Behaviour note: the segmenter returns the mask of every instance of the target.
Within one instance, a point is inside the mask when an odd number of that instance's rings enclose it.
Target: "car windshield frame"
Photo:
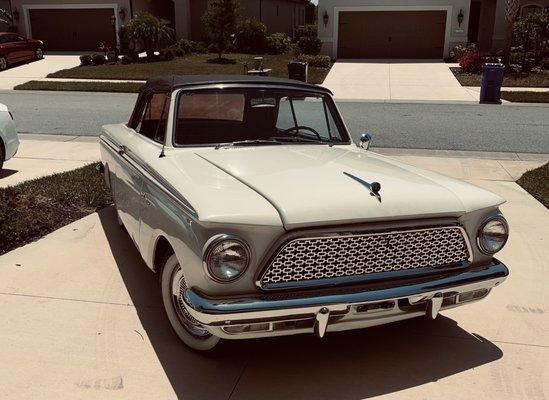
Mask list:
[[[263,90],[277,92],[285,92],[294,94],[298,97],[314,97],[321,98],[326,106],[326,112],[329,112],[342,140],[320,141],[309,140],[297,141],[283,141],[277,142],[274,144],[295,145],[341,145],[347,145],[352,144],[351,136],[348,131],[338,110],[332,97],[325,91],[321,89],[317,90],[297,87],[293,87],[289,85],[261,84],[240,84],[210,84],[179,88],[174,91],[175,99],[173,102],[173,112],[170,119],[171,125],[171,135],[170,144],[175,148],[211,147],[214,148],[229,147],[234,143],[243,142],[241,141],[231,141],[212,143],[181,144],[176,142],[176,133],[180,103],[181,99],[185,93],[192,92],[210,92],[220,91],[228,93],[242,91]],[[279,108],[279,102],[275,107]]]

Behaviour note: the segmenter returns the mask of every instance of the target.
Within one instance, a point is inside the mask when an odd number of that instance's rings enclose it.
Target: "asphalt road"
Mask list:
[[[394,103],[340,102],[338,106],[345,119],[347,126],[355,138],[366,132],[373,135],[375,147],[456,150],[500,151],[507,152],[549,153],[549,107],[543,106],[506,105],[498,106],[491,105]],[[99,135],[103,124],[127,122],[137,95],[131,94],[86,93],[70,92],[31,92],[1,91],[0,102],[8,105],[15,118],[19,132],[80,135]]]

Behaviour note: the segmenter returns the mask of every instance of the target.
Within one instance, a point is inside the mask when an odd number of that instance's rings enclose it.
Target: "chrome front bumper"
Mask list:
[[[487,296],[492,288],[503,282],[509,274],[505,265],[494,259],[490,265],[459,273],[417,282],[408,282],[396,287],[394,282],[383,287],[339,294],[319,295],[297,295],[283,293],[233,298],[209,298],[192,289],[187,289],[184,294],[184,304],[190,314],[214,335],[228,339],[242,339],[316,332],[321,338],[325,332],[363,328],[426,315],[434,319],[439,311],[455,307],[481,299]]]

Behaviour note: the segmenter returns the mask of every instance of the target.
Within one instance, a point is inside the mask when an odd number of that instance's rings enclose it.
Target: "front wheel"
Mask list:
[[[164,306],[169,320],[175,332],[184,343],[189,347],[195,350],[202,351],[207,351],[212,349],[219,343],[220,339],[210,333],[195,319],[188,313],[183,304],[182,294],[187,287],[182,268],[175,254],[165,258],[161,276],[161,289]]]
[[[37,48],[35,51],[35,59],[38,60],[43,59],[44,55],[43,50],[41,48]]]
[[[8,62],[6,57],[2,56],[0,56],[0,71],[3,71],[7,69],[8,67]]]

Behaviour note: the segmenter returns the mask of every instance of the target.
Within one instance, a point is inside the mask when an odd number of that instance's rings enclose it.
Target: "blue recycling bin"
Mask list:
[[[501,88],[503,81],[505,66],[501,63],[485,63],[482,67],[480,102],[482,104],[501,104]]]

